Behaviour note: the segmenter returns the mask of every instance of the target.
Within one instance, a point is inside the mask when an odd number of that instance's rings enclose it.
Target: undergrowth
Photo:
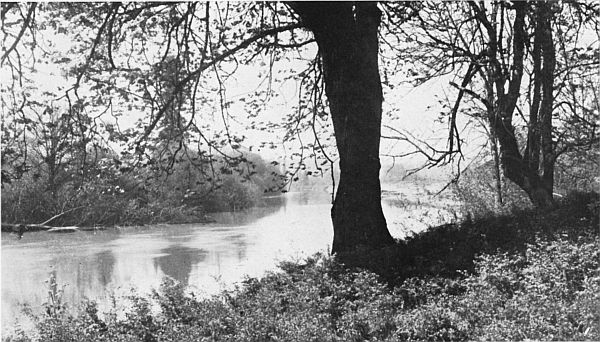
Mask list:
[[[277,271],[260,278],[248,278],[235,289],[207,299],[198,297],[168,277],[150,298],[131,294],[126,314],[115,309],[100,314],[94,302],[83,303],[79,314],[72,314],[73,310],[47,310],[44,314],[35,316],[37,329],[34,335],[19,331],[4,341],[334,341],[383,341],[520,340],[600,340],[600,238],[598,232],[598,197],[579,195],[571,198],[555,211],[548,213],[523,213],[512,218],[502,217],[436,228],[401,243],[393,249],[371,255],[370,270],[357,266],[365,257],[335,258],[318,254],[300,262],[283,262]],[[383,260],[388,264],[378,268],[372,265]]]

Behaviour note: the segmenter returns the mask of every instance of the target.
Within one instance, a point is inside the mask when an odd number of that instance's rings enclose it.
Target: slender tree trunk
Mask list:
[[[55,152],[51,152],[45,159],[46,166],[48,169],[48,175],[47,186],[46,191],[50,192],[52,199],[56,200],[57,196],[57,187],[58,189],[57,183],[58,167],[56,159],[56,155]]]
[[[496,200],[496,204],[498,208],[502,207],[504,202],[503,198],[500,157],[498,146],[498,140],[495,128],[488,120],[488,132],[494,164],[495,190]],[[486,97],[488,104],[487,109],[487,118],[494,118],[494,92],[493,83],[490,81],[492,74],[489,68],[485,68],[482,72],[486,81]]]
[[[554,173],[554,165],[555,161],[552,137],[553,86],[555,62],[555,51],[553,42],[551,25],[552,15],[551,3],[539,2],[536,7],[536,26],[534,42],[536,51],[533,55],[534,63],[537,67],[534,75],[535,79],[534,102],[530,111],[530,126],[534,128],[533,143],[528,138],[528,152],[537,156],[529,161],[529,170],[531,181],[531,188],[528,193],[535,206],[543,208],[552,208],[554,204],[553,195]],[[535,149],[534,153],[531,148]]]
[[[541,154],[542,154],[541,166],[543,187],[549,192],[551,201],[552,199],[554,180],[554,167],[556,158],[554,144],[552,137],[552,118],[554,102],[554,96],[553,92],[554,84],[554,73],[556,61],[556,53],[553,40],[553,36],[551,24],[553,15],[552,12],[552,3],[548,2],[541,2],[538,4],[539,10],[538,17],[542,24],[540,28],[543,61],[540,76],[542,80],[542,99],[540,107]]]
[[[498,207],[501,207],[503,204],[502,183],[501,174],[501,167],[498,148],[497,143],[497,139],[494,133],[490,134],[491,147],[491,151],[493,156],[494,164],[495,189],[496,195],[496,203]]]
[[[382,108],[382,90],[378,67],[378,29],[381,14],[375,3],[305,3],[299,2],[291,5],[315,36],[320,50],[327,96],[334,127],[337,146],[340,158],[340,180],[332,210],[334,233],[332,253],[349,252],[362,246],[371,249],[394,243],[388,230],[381,206],[381,190],[379,176],[380,165],[379,154]]]
[[[553,100],[552,93],[554,63],[554,50],[552,42],[551,21],[551,4],[543,2],[536,3],[536,34],[532,53],[534,66],[534,92],[529,121],[527,146],[523,154],[521,154],[512,122],[512,118],[520,95],[521,81],[523,75],[526,39],[528,38],[525,28],[525,20],[528,6],[523,2],[515,2],[514,36],[512,40],[513,62],[510,78],[502,73],[502,69],[497,57],[498,42],[493,37],[490,43],[492,70],[497,96],[497,104],[489,114],[490,123],[496,133],[499,142],[501,163],[505,176],[525,191],[533,204],[539,208],[545,209],[554,207],[553,195],[553,173],[554,163],[552,139],[551,135],[552,127],[551,117]],[[543,173],[540,172],[540,162],[543,167]],[[508,89],[505,90],[505,85],[508,80]]]

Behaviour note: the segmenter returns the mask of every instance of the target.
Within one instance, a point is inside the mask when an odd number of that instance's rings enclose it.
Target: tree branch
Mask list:
[[[35,2],[30,5],[27,15],[19,33],[15,39],[13,43],[5,52],[0,60],[0,66],[2,66],[5,60],[8,56],[16,47],[24,34],[25,31],[29,25],[33,17],[34,11],[37,5]],[[2,19],[4,22],[5,12],[11,7],[7,6],[2,10]]]
[[[225,52],[202,65],[176,84],[169,98],[158,112],[155,117],[145,131],[141,138],[138,140],[136,150],[142,152],[141,143],[146,140],[163,116],[166,111],[174,101],[177,93],[179,93],[184,88],[186,84],[200,75],[204,71],[238,52],[239,51],[246,48],[252,44],[266,37],[274,34],[291,30],[297,28],[303,27],[304,25],[300,23],[296,23],[285,26],[270,29],[261,32],[245,40],[235,47]]]

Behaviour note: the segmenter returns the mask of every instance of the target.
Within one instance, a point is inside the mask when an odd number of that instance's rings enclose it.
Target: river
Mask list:
[[[2,331],[9,331],[26,321],[22,311],[23,304],[28,304],[37,312],[48,298],[48,280],[52,274],[64,290],[62,299],[68,304],[75,304],[86,298],[98,301],[101,307],[109,304],[111,294],[125,294],[132,290],[143,294],[158,286],[165,275],[189,286],[198,295],[211,295],[240,281],[246,276],[260,276],[266,271],[275,269],[278,261],[302,258],[320,251],[328,252],[332,239],[329,197],[324,193],[319,196],[310,196],[299,193],[288,193],[282,198],[274,198],[269,205],[241,212],[212,214],[216,223],[202,224],[158,225],[66,234],[53,234],[45,232],[27,233],[18,241],[15,235],[2,233],[1,269]],[[389,201],[384,201],[384,210],[392,235],[400,238],[413,231],[448,219],[447,215],[434,216],[431,209],[420,207],[406,210]],[[428,217],[429,222],[424,222],[423,217]]]

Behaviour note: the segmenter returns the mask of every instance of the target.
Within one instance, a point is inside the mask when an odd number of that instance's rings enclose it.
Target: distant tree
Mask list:
[[[46,101],[29,98],[25,102],[20,114],[15,117],[10,117],[3,120],[3,124],[16,129],[5,136],[3,147],[3,170],[13,170],[7,182],[19,178],[25,170],[34,172],[33,179],[42,179],[46,185],[46,190],[54,196],[61,186],[66,182],[75,182],[79,184],[83,182],[92,163],[92,152],[99,149],[99,142],[92,139],[93,133],[89,125],[90,121],[83,118],[85,114],[79,114],[79,119],[63,107],[52,100],[52,94],[43,94]]]

